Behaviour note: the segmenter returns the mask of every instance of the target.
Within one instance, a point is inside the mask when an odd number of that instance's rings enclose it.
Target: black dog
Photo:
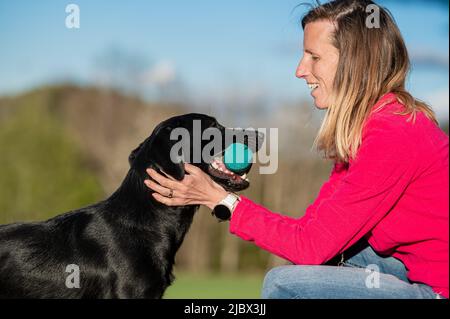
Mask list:
[[[181,180],[185,175],[183,163],[175,163],[170,160],[170,150],[177,141],[170,138],[172,129],[181,127],[193,134],[195,119],[202,132],[209,128],[218,128],[224,137],[226,129],[213,118],[202,114],[189,114],[169,119],[161,123],[146,140],[133,151],[129,157],[130,169],[121,186],[108,199],[88,207],[66,213],[40,223],[19,223],[0,226],[0,298],[161,298],[165,290],[173,280],[172,271],[175,255],[189,228],[198,205],[167,207],[154,200],[144,182],[148,176],[145,171],[148,166]],[[229,191],[239,191],[250,186],[245,176],[233,176],[217,168],[217,160],[214,168],[208,160],[199,163],[191,162],[208,174],[217,182]],[[244,142],[256,151],[262,143],[263,136],[255,131],[243,131]],[[74,276],[67,283],[69,276],[75,275],[79,270],[79,287]],[[205,140],[200,143],[202,149],[211,141]],[[227,143],[223,138],[223,151]],[[192,146],[194,138],[191,133]]]

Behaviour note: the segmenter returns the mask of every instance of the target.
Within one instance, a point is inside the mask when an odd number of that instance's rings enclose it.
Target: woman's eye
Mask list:
[[[319,60],[319,57],[315,56],[312,56],[312,60],[316,61]]]

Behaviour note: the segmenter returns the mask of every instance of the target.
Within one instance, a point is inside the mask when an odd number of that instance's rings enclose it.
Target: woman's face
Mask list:
[[[329,105],[328,99],[332,91],[334,78],[336,71],[339,58],[339,52],[331,43],[331,37],[334,27],[332,23],[328,21],[323,20],[306,24],[304,31],[304,54],[296,70],[296,76],[299,78],[304,78],[311,89],[311,95],[313,96],[316,107],[320,109],[326,109]]]

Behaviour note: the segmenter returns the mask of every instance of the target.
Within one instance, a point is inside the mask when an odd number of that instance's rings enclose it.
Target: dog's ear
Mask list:
[[[142,142],[140,145],[131,152],[128,159],[130,167],[133,165],[134,161],[135,160],[138,153],[142,147],[142,145],[146,142]]]
[[[152,142],[151,148],[149,156],[151,163],[155,165],[158,169],[171,176],[178,180],[182,180],[185,174],[184,165],[181,154],[176,158],[171,159],[171,155],[172,147],[178,142],[175,140],[171,140],[170,137],[171,127],[167,127],[162,129],[157,133]]]

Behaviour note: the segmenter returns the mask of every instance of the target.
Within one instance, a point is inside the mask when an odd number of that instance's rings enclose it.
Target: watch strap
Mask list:
[[[236,204],[240,199],[239,196],[233,193],[229,193],[219,204],[221,204],[227,206],[232,212],[232,210]]]

